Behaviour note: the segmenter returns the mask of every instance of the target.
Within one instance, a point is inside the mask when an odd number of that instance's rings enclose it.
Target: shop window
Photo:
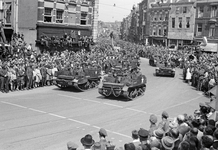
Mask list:
[[[56,13],[56,23],[63,23],[63,15],[64,11],[62,10],[57,10]]]
[[[186,17],[186,28],[190,28],[190,17]]]
[[[172,18],[172,28],[175,28],[175,18]]]
[[[179,28],[182,28],[182,17],[179,17]]]
[[[52,10],[54,9],[50,8],[44,8],[44,22],[52,22]]]

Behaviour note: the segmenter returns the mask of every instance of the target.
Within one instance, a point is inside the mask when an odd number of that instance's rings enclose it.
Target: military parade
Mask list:
[[[135,1],[129,0],[124,3],[119,0],[106,1],[92,0],[0,0],[0,42],[0,135],[0,150],[25,150],[29,149],[38,150],[168,150],[218,150],[218,130],[218,52],[218,31],[217,27],[218,5],[217,0],[191,0],[187,1],[181,0],[141,0]],[[120,12],[129,10],[124,5],[132,7],[130,13],[126,18]],[[210,15],[208,26],[204,26],[206,15],[206,8]],[[104,16],[112,16],[110,19]],[[105,15],[107,10],[111,11]]]

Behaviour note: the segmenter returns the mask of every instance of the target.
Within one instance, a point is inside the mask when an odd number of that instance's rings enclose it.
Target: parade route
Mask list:
[[[0,149],[5,150],[9,150],[13,149],[20,150],[26,150],[30,149],[35,150],[66,150],[66,144],[68,141],[72,141],[78,144],[81,149],[80,139],[89,133],[93,136],[94,140],[99,141],[98,134],[97,134],[100,128],[105,128],[109,135],[107,139],[113,142],[117,147],[122,146],[126,143],[132,141],[131,136],[131,130],[142,128],[149,129],[149,116],[152,114],[156,114],[158,118],[158,123],[161,119],[161,114],[163,110],[168,112],[171,120],[180,114],[186,113],[190,116],[199,107],[199,103],[209,102],[208,98],[204,97],[201,92],[197,91],[186,83],[183,82],[181,74],[182,70],[177,68],[175,78],[167,77],[157,77],[153,75],[155,68],[148,65],[148,60],[143,58],[141,60],[141,72],[146,76],[148,81],[146,90],[143,96],[131,101],[126,101],[118,99],[106,99],[99,94],[97,89],[90,90],[86,92],[80,92],[73,90],[61,90],[55,86],[42,87],[27,91],[21,91],[5,94],[0,93]]]

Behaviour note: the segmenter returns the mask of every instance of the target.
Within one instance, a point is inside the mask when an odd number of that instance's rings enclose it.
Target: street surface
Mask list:
[[[197,91],[182,80],[182,69],[177,69],[175,78],[167,77],[157,77],[153,75],[155,68],[148,65],[148,60],[141,58],[141,72],[146,75],[148,83],[144,96],[128,102],[115,99],[106,99],[99,94],[97,88],[86,92],[79,92],[72,90],[65,91],[61,90],[55,86],[44,87],[35,89],[28,91],[21,91],[5,94],[0,93],[0,150],[58,150],[67,150],[66,142],[72,141],[78,144],[81,149],[80,139],[89,133],[93,136],[95,141],[99,140],[97,133],[101,127],[105,128],[108,132],[108,140],[112,141],[117,147],[122,146],[127,142],[131,142],[131,130],[142,128],[149,129],[149,116],[155,113],[158,117],[158,123],[161,119],[160,117],[163,110],[167,111],[169,114],[171,119],[180,114],[186,113],[192,115],[194,111],[199,108],[199,102],[207,102],[210,100],[203,96],[201,92]]]

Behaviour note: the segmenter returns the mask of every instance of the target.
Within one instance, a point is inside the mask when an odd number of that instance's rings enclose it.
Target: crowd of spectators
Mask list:
[[[162,118],[158,123],[158,119],[156,115],[152,114],[149,119],[150,125],[148,129],[141,128],[136,130],[133,130],[131,134],[132,140],[120,147],[116,147],[112,142],[107,140],[107,131],[102,128],[99,131],[99,141],[95,141],[90,134],[85,135],[81,140],[81,144],[83,145],[84,149],[101,150],[214,150],[218,149],[218,127],[216,122],[212,119],[204,118],[200,115],[196,115],[195,117],[189,116],[186,114],[179,115],[173,120],[169,120],[169,115],[166,111],[162,111]],[[71,141],[67,143],[68,150],[76,150],[79,146],[73,142]]]
[[[91,67],[98,65],[101,66],[104,71],[113,66],[114,60],[119,60],[125,56],[138,54],[148,58],[151,55],[159,55],[160,62],[178,60],[179,66],[184,69],[184,79],[199,90],[201,90],[205,88],[206,81],[208,90],[217,84],[217,67],[218,63],[216,54],[199,54],[192,51],[185,50],[181,51],[169,51],[163,47],[151,46],[144,46],[123,42],[116,44],[122,49],[119,51],[114,49],[108,44],[102,42],[92,47],[91,51],[86,51],[84,48],[77,52],[65,50],[61,52],[56,51],[39,53],[32,49],[32,45],[24,46],[22,36],[16,36],[17,45],[13,47],[13,55],[5,58],[1,58],[0,65],[0,89],[2,93],[12,91],[30,89],[43,86],[52,85],[55,78],[55,72],[66,67],[79,68],[81,69],[81,65],[85,62]],[[218,127],[214,119],[209,119],[210,115],[215,111],[213,107],[202,105],[200,105],[200,109],[193,118],[185,114],[180,115],[172,121],[169,121],[169,114],[165,110],[162,114],[162,119],[158,124],[157,116],[153,114],[150,117],[149,121],[151,125],[149,129],[145,129],[141,128],[137,130],[132,131],[132,141],[124,145],[123,148],[117,147],[106,140],[107,134],[106,130],[102,128],[99,132],[100,141],[94,141],[91,135],[87,134],[81,139],[81,143],[84,147],[84,149],[109,150],[119,149],[130,150],[199,150],[218,149]],[[68,150],[77,149],[78,145],[72,142],[67,142]]]
[[[53,85],[55,78],[55,72],[64,69],[74,69],[74,72],[80,72],[84,69],[83,67],[85,63],[86,66],[93,67],[100,66],[102,70],[107,73],[114,64],[119,62],[117,60],[125,59],[129,54],[134,53],[133,49],[128,51],[124,50],[119,51],[113,50],[112,46],[106,45],[97,46],[93,47],[91,51],[88,51],[84,49],[75,52],[73,51],[65,50],[60,52],[58,51],[45,51],[42,53],[38,53],[37,51],[33,50],[31,44],[25,47],[21,43],[14,52],[11,56],[6,59],[2,59],[0,62],[0,88],[1,92],[6,93],[15,91],[20,90],[29,90],[34,88],[41,87],[49,85]],[[18,43],[22,42],[21,39]]]

